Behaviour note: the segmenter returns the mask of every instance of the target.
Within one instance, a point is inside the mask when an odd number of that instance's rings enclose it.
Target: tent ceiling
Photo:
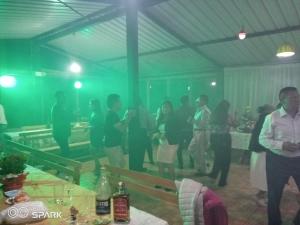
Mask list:
[[[63,2],[67,3],[67,6],[61,3],[63,1],[53,0],[0,0],[0,39],[15,39],[30,38],[54,28],[79,18],[84,15],[89,14],[95,11],[106,7],[107,5],[99,3],[91,3],[87,4],[76,0],[64,0]]]
[[[239,0],[167,0],[143,10],[144,13],[139,13],[139,35],[140,67],[141,74],[145,76],[202,70],[206,70],[215,67],[213,61],[222,66],[228,66],[273,63],[281,63],[274,56],[279,45],[288,41],[299,49],[300,43],[299,39],[300,31],[300,0],[267,0],[261,1]],[[108,1],[78,0],[1,0],[0,5],[0,38],[4,39],[23,38],[31,38],[67,23],[79,19],[96,11],[104,9],[109,6]],[[111,20],[85,27],[76,32],[51,41],[48,44],[74,55],[79,55],[108,68],[112,68],[121,73],[126,73],[126,29],[124,15]],[[243,41],[233,39],[243,26],[248,33],[254,35],[263,32],[263,36],[249,38]],[[163,26],[148,18],[147,14],[154,16]],[[279,33],[280,29],[286,28],[287,32],[292,26],[296,27],[289,32]],[[291,61],[299,61],[298,53]],[[170,30],[180,35],[174,35]],[[209,44],[212,40],[214,44]]]

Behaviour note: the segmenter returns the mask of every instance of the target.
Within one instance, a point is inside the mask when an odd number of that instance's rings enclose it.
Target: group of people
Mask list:
[[[112,94],[107,97],[108,111],[104,120],[99,100],[95,99],[90,101],[92,113],[90,119],[90,132],[91,150],[95,153],[103,148],[111,166],[124,167],[125,163],[123,150],[124,136],[127,140],[129,159],[129,170],[144,171],[143,165],[145,152],[148,150],[150,162],[154,159],[151,154],[153,146],[157,148],[157,156],[156,163],[159,169],[159,173],[163,176],[166,170],[170,178],[175,179],[175,169],[174,164],[177,156],[179,169],[184,167],[183,153],[188,154],[190,167],[196,167],[198,176],[208,176],[215,179],[220,175],[219,186],[226,186],[231,160],[231,141],[230,128],[237,125],[233,118],[229,113],[230,103],[225,100],[221,101],[212,112],[208,107],[208,96],[202,95],[197,99],[195,108],[190,104],[188,96],[182,96],[180,109],[174,110],[172,101],[164,101],[157,111],[156,121],[140,102],[137,108],[128,109],[122,119],[118,114],[122,107],[120,96],[116,94]],[[293,177],[299,189],[300,186],[300,99],[298,91],[295,87],[286,87],[281,90],[279,94],[280,103],[276,109],[269,105],[265,105],[259,108],[259,118],[253,130],[249,148],[252,152],[250,180],[253,186],[258,187],[257,199],[265,202],[268,206],[269,225],[281,225],[280,202],[284,186],[288,183],[289,178]],[[68,153],[67,139],[70,134],[70,123],[65,106],[65,98],[63,92],[56,92],[57,101],[52,110],[53,136],[64,154]],[[210,149],[214,152],[214,163],[212,171],[206,171],[205,153]],[[295,224],[300,224],[300,211],[295,220]],[[97,157],[95,157],[96,172],[100,166]]]
[[[183,152],[189,156],[190,167],[195,167],[199,176],[206,175],[216,179],[221,172],[219,186],[226,186],[230,162],[231,143],[230,134],[230,127],[234,125],[229,113],[229,103],[223,100],[212,113],[208,107],[208,96],[202,94],[196,101],[196,107],[193,107],[189,100],[188,96],[181,97],[181,105],[176,111],[171,101],[164,101],[157,111],[156,120],[140,102],[137,108],[132,108],[128,109],[122,119],[119,115],[122,105],[120,96],[116,94],[112,94],[107,97],[107,105],[108,111],[104,118],[98,99],[92,99],[90,102],[91,113],[90,118],[90,134],[91,152],[95,160],[95,172],[99,171],[100,163],[96,154],[101,150],[105,152],[109,162],[112,166],[121,167],[125,167],[124,150],[124,143],[126,143],[129,156],[129,169],[139,171],[144,171],[143,163],[146,150],[147,150],[150,162],[154,163],[152,154],[153,148],[157,148],[157,153],[156,162],[159,169],[159,173],[172,179],[175,179],[175,169],[174,164],[177,156],[179,169],[184,167]],[[71,133],[70,118],[66,105],[65,96],[63,92],[59,91],[55,95],[56,101],[52,109],[53,136],[58,145],[60,146],[62,155],[67,156],[69,153],[68,139]],[[205,155],[210,145],[215,154],[215,162],[211,174],[206,168]]]

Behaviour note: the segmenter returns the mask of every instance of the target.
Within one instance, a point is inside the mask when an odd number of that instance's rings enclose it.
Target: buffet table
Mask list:
[[[248,150],[248,148],[251,136],[251,133],[244,133],[235,131],[231,131],[233,132],[230,132],[232,140],[232,149]]]
[[[42,201],[47,207],[49,212],[60,212],[62,216],[59,218],[49,218],[43,221],[35,223],[37,225],[58,225],[69,224],[70,220],[70,207],[73,206],[80,211],[77,218],[77,224],[93,225],[94,220],[98,218],[95,212],[95,192],[86,189],[61,179],[35,168],[28,166],[26,170],[29,174],[23,188],[30,198],[31,201]],[[148,213],[137,209],[132,206],[130,210],[131,218],[129,225],[168,225],[167,222]],[[4,203],[5,198],[1,197],[0,209],[2,210],[9,206]],[[56,204],[56,199],[62,199],[63,203],[61,204]]]

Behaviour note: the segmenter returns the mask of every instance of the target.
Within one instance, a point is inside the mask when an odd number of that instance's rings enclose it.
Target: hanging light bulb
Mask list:
[[[295,55],[295,51],[294,47],[290,44],[289,43],[285,43],[281,45],[280,45],[277,51],[277,52],[276,56],[280,58],[285,58],[290,57],[294,55]]]
[[[242,28],[238,35],[238,37],[240,40],[244,40],[246,38],[247,34],[244,30],[243,28]]]

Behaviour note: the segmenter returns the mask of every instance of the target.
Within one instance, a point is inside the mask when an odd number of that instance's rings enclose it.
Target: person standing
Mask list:
[[[69,154],[69,145],[68,141],[69,137],[71,134],[71,127],[70,120],[71,122],[70,114],[67,109],[66,105],[66,101],[64,92],[58,90],[55,94],[56,101],[53,107],[52,108],[51,116],[52,120],[52,128],[53,136],[56,142],[59,146],[61,151],[62,156],[68,156]]]
[[[7,122],[4,108],[2,104],[0,104],[0,150],[3,146],[4,148],[4,134],[3,134],[7,126]]]
[[[279,97],[281,108],[273,112],[267,116],[264,122],[262,130],[259,137],[259,143],[268,149],[266,157],[266,168],[268,192],[268,225],[281,225],[282,223],[280,208],[280,203],[284,187],[291,176],[293,177],[299,189],[300,189],[300,113],[299,109],[300,105],[300,99],[298,90],[294,87],[286,87],[280,90]]]
[[[229,101],[223,100],[217,105],[216,109],[212,112],[211,119],[211,133],[210,140],[211,148],[214,152],[215,156],[214,161],[214,165],[211,174],[208,176],[214,179],[217,179],[218,175],[221,174],[219,179],[218,186],[223,187],[227,185],[227,179],[230,167],[231,159],[231,142],[230,127],[235,125],[234,124],[233,120],[229,114],[229,110],[230,106]]]
[[[128,136],[129,158],[129,169],[142,172],[146,170],[143,166],[146,148],[152,147],[149,135],[155,128],[155,124],[153,119],[152,119],[150,114],[144,106],[140,103],[139,107],[138,105],[138,110],[134,109],[128,110],[129,118],[130,116],[130,121],[128,127]]]
[[[178,148],[178,143],[180,133],[179,131],[178,120],[177,120],[174,112],[172,103],[169,101],[165,101],[161,107],[160,114],[157,120],[158,136],[159,140],[159,144],[157,152],[157,162],[159,170],[160,176],[164,176],[165,169],[167,169],[169,177],[173,180],[175,179],[175,171],[174,164],[176,157],[176,152]]]
[[[90,107],[92,112],[90,116],[90,151],[92,156],[95,161],[95,168],[94,172],[97,174],[101,173],[100,172],[100,168],[101,166],[99,160],[99,154],[101,150],[102,150],[104,146],[103,142],[104,134],[104,121],[103,116],[101,110],[100,101],[97,99],[93,99],[91,100],[90,101]]]
[[[271,105],[266,104],[258,108],[259,117],[253,129],[249,145],[249,149],[252,153],[250,162],[250,182],[252,186],[258,189],[256,196],[256,202],[261,206],[266,206],[267,199],[266,198],[267,191],[266,170],[266,153],[267,149],[259,143],[259,136],[266,116],[271,113],[275,108]]]
[[[179,146],[177,152],[178,167],[183,170],[183,150],[188,148],[193,136],[193,124],[191,123],[190,122],[194,115],[195,111],[193,107],[189,104],[189,97],[186,95],[181,97],[181,105],[179,109],[178,109],[176,113],[179,120],[180,126]],[[191,157],[190,158],[190,166],[194,165],[193,164]]]
[[[211,113],[210,109],[207,106],[208,100],[208,96],[204,95],[201,95],[196,101],[198,105],[198,109],[197,109],[193,119],[192,121],[193,123],[193,137],[189,146],[189,151],[194,161],[196,169],[197,169],[197,175],[203,176],[206,175],[206,171],[205,152],[207,151],[208,147],[208,138],[209,134],[208,130],[209,126],[209,122]]]
[[[122,137],[126,130],[128,125],[128,119],[126,118],[121,121],[119,117],[118,113],[121,109],[122,105],[119,95],[115,94],[110,94],[107,98],[107,105],[109,109],[106,116],[104,126],[104,138],[105,152],[108,158],[109,163],[111,166],[124,168],[125,164],[124,154],[122,148]]]

